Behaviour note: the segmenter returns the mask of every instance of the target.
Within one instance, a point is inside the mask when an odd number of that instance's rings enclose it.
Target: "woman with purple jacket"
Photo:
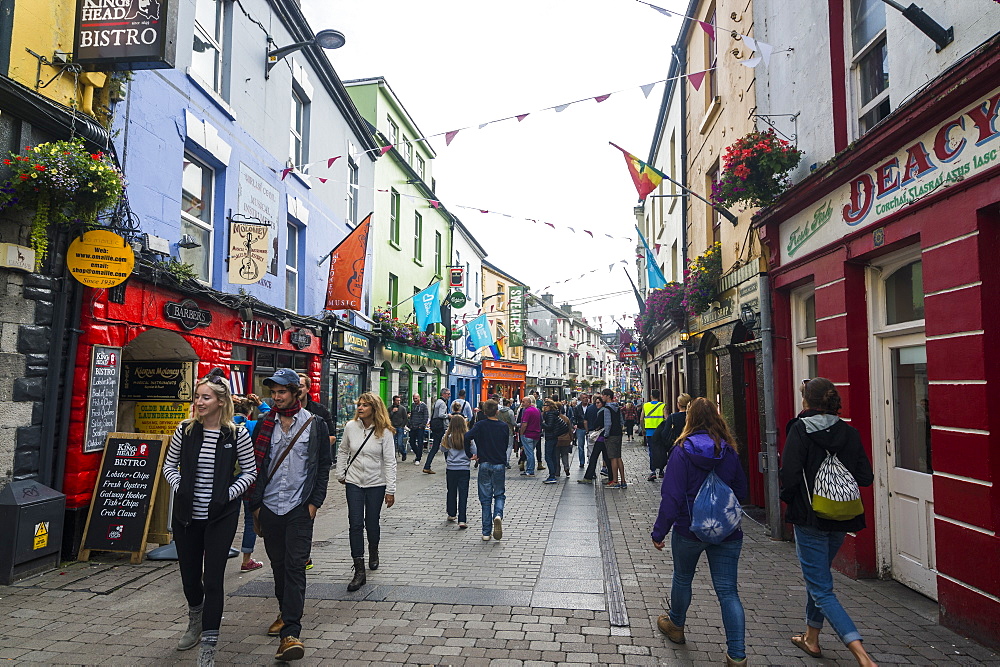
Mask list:
[[[684,629],[686,613],[692,598],[692,580],[702,551],[707,554],[713,585],[721,608],[727,643],[726,666],[747,665],[745,649],[745,613],[737,591],[738,563],[742,547],[743,533],[739,527],[718,545],[700,541],[690,530],[690,510],[702,484],[711,471],[730,487],[738,499],[747,496],[747,481],[740,464],[734,438],[714,403],[706,398],[697,398],[689,405],[684,428],[671,453],[664,474],[659,512],[651,536],[655,548],[662,551],[667,533],[673,528],[671,547],[673,559],[673,575],[669,614],[658,617],[657,626],[673,643],[685,644]]]

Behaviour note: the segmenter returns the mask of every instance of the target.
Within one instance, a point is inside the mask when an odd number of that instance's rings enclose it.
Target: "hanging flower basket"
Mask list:
[[[682,304],[689,316],[693,317],[705,311],[717,295],[717,285],[722,273],[721,243],[716,243],[704,253],[690,260],[684,276],[685,284],[685,298]]]
[[[777,136],[772,129],[761,132],[755,131],[741,138],[728,148],[724,156],[723,170],[719,182],[713,185],[712,200],[717,205],[728,207],[738,203],[743,203],[749,206],[760,207],[771,205],[790,183],[786,173],[798,165],[804,153]]]
[[[12,171],[9,180],[0,187],[0,210],[8,207],[33,208],[35,212],[31,235],[31,244],[36,253],[36,271],[47,252],[50,226],[78,223],[93,226],[100,212],[117,204],[122,194],[125,184],[123,175],[106,153],[89,153],[81,139],[57,141],[26,147],[23,154],[11,154],[2,163]]]

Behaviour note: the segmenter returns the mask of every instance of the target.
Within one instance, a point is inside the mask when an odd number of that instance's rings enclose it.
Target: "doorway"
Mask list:
[[[746,354],[743,358],[744,397],[746,432],[746,446],[749,477],[749,497],[750,503],[759,507],[765,507],[765,491],[764,476],[760,468],[761,439],[759,406],[757,380],[757,371],[756,354]]]

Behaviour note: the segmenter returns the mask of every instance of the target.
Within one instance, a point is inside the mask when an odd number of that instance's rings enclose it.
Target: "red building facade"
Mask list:
[[[996,37],[938,78],[850,148],[791,189],[778,204],[761,212],[755,222],[770,253],[774,311],[775,383],[779,427],[799,410],[801,379],[820,375],[834,381],[843,399],[843,417],[860,431],[877,475],[874,486],[863,491],[869,528],[847,538],[836,565],[853,577],[891,577],[938,601],[942,623],[990,645],[1000,646],[1000,488],[1000,410],[990,408],[992,389],[1000,387],[1000,315],[995,305],[1000,288],[1000,92],[998,43]]]

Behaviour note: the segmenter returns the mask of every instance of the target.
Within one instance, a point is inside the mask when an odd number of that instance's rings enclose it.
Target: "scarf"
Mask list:
[[[275,426],[276,414],[285,417],[292,417],[302,409],[301,402],[297,400],[290,408],[281,408],[273,407],[262,419],[258,420],[257,432],[253,439],[253,446],[257,472],[257,476],[246,492],[244,497],[248,500],[253,498],[257,480],[261,480],[266,472],[263,467],[264,460],[270,450],[273,432]]]

